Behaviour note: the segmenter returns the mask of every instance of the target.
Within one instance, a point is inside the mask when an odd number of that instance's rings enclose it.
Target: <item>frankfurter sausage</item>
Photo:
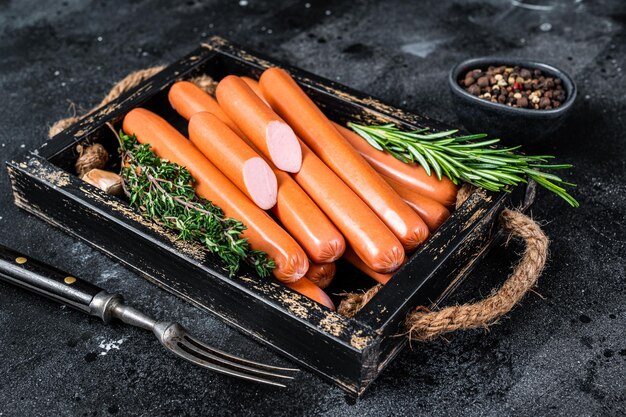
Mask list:
[[[248,86],[240,77],[230,75],[219,81],[216,91],[216,96],[219,104],[224,111],[237,125],[241,130],[254,144],[277,168],[288,172],[295,173],[299,171],[302,163],[302,155],[298,140],[291,127],[276,115]]]
[[[344,237],[333,223],[289,174],[273,167],[278,181],[278,193],[277,204],[273,207],[272,212],[281,223],[303,248],[311,260],[316,263],[330,263],[340,258],[345,250],[346,245]]]
[[[381,174],[381,175],[403,199],[409,206],[415,210],[426,223],[428,226],[430,231],[433,232],[450,216],[449,210],[442,204],[428,197],[423,196],[393,179]]]
[[[380,151],[371,146],[360,136],[354,132],[337,124],[333,124],[336,128],[343,136],[361,155],[375,170],[389,178],[422,195],[437,201],[447,207],[453,206],[456,201],[456,195],[459,188],[449,179],[443,176],[440,181],[435,175],[429,176],[420,165],[415,163],[409,164],[403,162],[386,152]]]
[[[292,237],[273,221],[270,216],[255,205],[227,178],[189,141],[163,119],[157,115],[145,109],[137,108],[130,111],[124,118],[123,129],[127,134],[135,134],[140,143],[149,143],[156,154],[163,158],[187,168],[196,181],[195,186],[198,195],[211,201],[221,208],[225,215],[242,221],[247,227],[241,236],[248,239],[251,248],[265,252],[277,263],[273,272],[277,279],[284,282],[293,282],[303,277],[308,268],[308,260],[305,253]]]
[[[355,252],[351,247],[347,247],[342,259],[344,259],[359,270],[383,285],[387,283],[391,278],[395,271],[390,272],[386,273],[380,273],[373,270],[367,265],[364,262]]]
[[[343,137],[321,111],[291,77],[287,72],[278,68],[270,68],[263,73],[260,79],[260,86],[264,97],[271,104],[272,108],[286,120],[299,136],[314,152],[330,168],[375,212],[399,239],[407,251],[414,249],[426,240],[429,233],[428,228],[424,222],[377,173]]]
[[[192,143],[228,178],[258,206],[265,211],[276,205],[277,195],[277,178],[268,163],[262,158],[235,133],[225,124],[212,114],[207,112],[200,112],[192,116],[189,122],[189,137]]]
[[[397,238],[365,203],[329,168],[301,141],[303,159],[301,170],[292,176],[295,180],[331,220],[342,233],[347,241],[370,268],[379,272],[386,272],[396,269],[402,262],[404,258],[404,251],[403,247]]]
[[[236,124],[225,113],[214,98],[196,85],[187,81],[179,81],[172,85],[168,93],[168,99],[172,107],[184,118],[188,121],[196,113],[207,111],[213,114],[217,117],[242,138],[243,134]]]
[[[271,107],[270,105],[265,98],[264,98],[259,86],[258,81],[251,78],[249,77],[244,76],[240,77],[261,100],[269,107]]]
[[[334,311],[335,309],[334,303],[332,301],[324,291],[305,277],[295,282],[288,283],[284,284],[289,288],[321,304]]]
[[[312,261],[318,263],[330,263],[340,258],[345,249],[345,240],[339,231],[328,218],[289,174],[276,168],[268,161],[276,176],[278,188],[277,202],[272,211],[282,225],[302,247]],[[219,104],[204,91],[192,84],[184,89],[170,90],[170,100],[179,103],[179,109],[185,106],[194,110],[181,114],[184,118],[194,111],[210,111],[227,124],[209,103],[213,103],[222,114],[224,118],[231,119],[219,108]],[[255,146],[243,135],[242,137],[252,148],[256,150]],[[213,102],[206,100],[203,96],[209,97]]]
[[[307,272],[306,277],[308,279],[319,287],[323,289],[327,288],[333,280],[336,270],[336,266],[334,263],[316,264],[309,261],[309,269]]]

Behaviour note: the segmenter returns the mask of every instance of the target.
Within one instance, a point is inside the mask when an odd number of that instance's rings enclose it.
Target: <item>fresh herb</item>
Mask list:
[[[571,164],[551,164],[547,162],[555,157],[547,155],[530,156],[515,152],[520,146],[505,148],[493,147],[500,139],[491,139],[483,140],[487,135],[481,134],[454,136],[458,131],[452,130],[434,133],[428,133],[429,128],[412,131],[403,131],[392,124],[370,126],[348,123],[348,126],[366,140],[370,145],[379,150],[388,152],[398,159],[406,163],[419,163],[430,176],[433,170],[440,180],[444,174],[456,184],[466,182],[491,191],[508,191],[508,187],[527,182],[528,177],[560,197],[574,207],[578,207],[579,203],[562,186],[576,186],[551,173],[544,172],[541,170],[555,170],[572,168]]]
[[[241,261],[250,264],[261,277],[268,276],[275,266],[274,261],[268,258],[265,252],[250,249],[247,239],[241,238],[241,234],[247,227],[241,222],[231,218],[226,218],[221,208],[197,196],[193,187],[194,180],[187,169],[156,156],[152,151],[149,144],[139,144],[134,135],[130,136],[120,132],[119,137],[121,154],[124,164],[120,174],[123,179],[123,187],[131,206],[139,210],[143,216],[164,226],[178,231],[180,239],[200,242],[211,252],[216,253],[224,262],[231,276],[239,270]]]

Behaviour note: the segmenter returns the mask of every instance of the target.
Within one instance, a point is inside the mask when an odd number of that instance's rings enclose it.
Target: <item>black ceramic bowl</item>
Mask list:
[[[483,57],[464,61],[453,67],[449,74],[448,80],[453,96],[453,105],[461,122],[470,133],[487,133],[492,137],[501,138],[503,142],[510,144],[531,144],[547,137],[560,127],[571,110],[576,97],[577,91],[575,84],[569,75],[553,66],[529,60],[495,57]],[[517,108],[479,98],[470,94],[459,85],[459,78],[468,71],[472,69],[484,69],[491,65],[512,67],[516,65],[530,69],[539,69],[546,75],[557,77],[561,79],[566,93],[566,100],[559,108],[547,110]]]

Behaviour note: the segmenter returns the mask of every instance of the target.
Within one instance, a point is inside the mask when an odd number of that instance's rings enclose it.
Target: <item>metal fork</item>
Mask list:
[[[283,383],[276,381],[293,379],[293,373],[299,369],[272,366],[240,358],[211,347],[191,336],[179,323],[173,322],[157,321],[132,307],[125,305],[122,295],[111,294],[97,286],[44,263],[30,258],[0,245],[0,279],[11,283],[69,306],[83,312],[101,318],[106,324],[113,319],[118,319],[125,323],[152,331],[163,346],[180,357],[200,366],[219,373],[247,380],[279,387],[286,387]]]

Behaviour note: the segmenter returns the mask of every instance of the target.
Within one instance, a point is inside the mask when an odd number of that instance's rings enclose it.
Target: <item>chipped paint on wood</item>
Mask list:
[[[357,331],[351,336],[350,340],[350,344],[355,348],[361,350],[365,349],[368,345],[370,345],[373,339],[371,336],[363,336],[361,331]]]
[[[302,301],[303,297],[296,295],[297,296],[292,296],[286,293],[284,293],[279,296],[279,300],[293,313],[297,316],[303,319],[309,319],[309,314],[308,310]]]
[[[345,326],[343,318],[337,314],[329,314],[319,322],[319,327],[328,333],[332,335],[337,337],[341,335],[341,333],[345,330]]]
[[[62,188],[67,186],[70,182],[70,174],[64,171],[60,170],[50,170],[43,167],[39,159],[33,158],[29,158],[27,165],[30,170],[33,174],[57,187]]]

